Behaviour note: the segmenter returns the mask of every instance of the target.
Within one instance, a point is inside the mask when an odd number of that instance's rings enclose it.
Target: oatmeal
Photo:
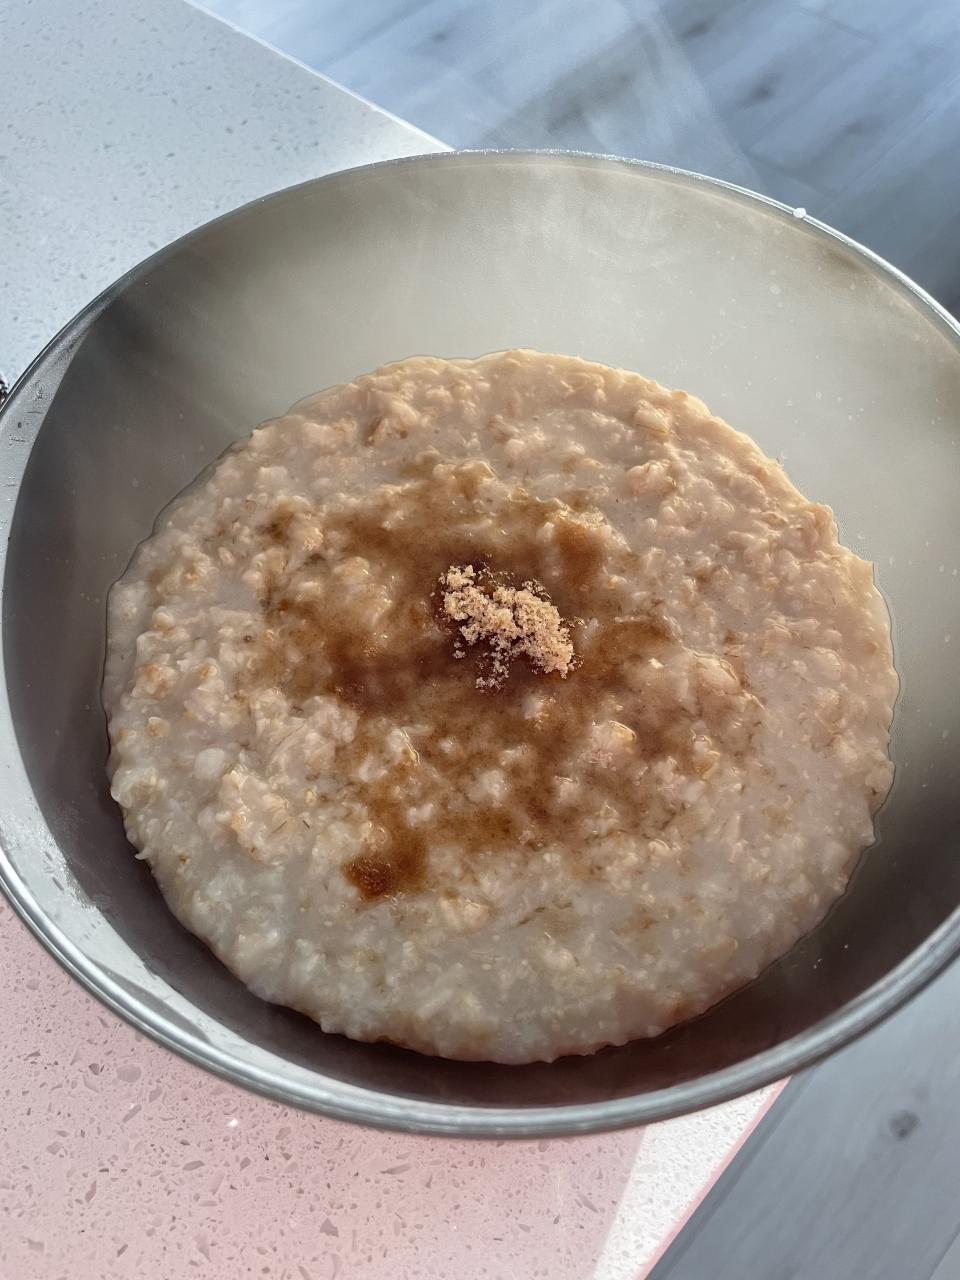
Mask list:
[[[656,1035],[748,981],[814,925],[842,891],[892,777],[887,738],[896,690],[887,614],[868,564],[839,545],[830,510],[803,499],[778,466],[695,399],[632,374],[568,358],[520,351],[471,360],[410,359],[307,399],[236,446],[166,512],[111,595],[104,699],[110,721],[112,785],[129,833],[176,914],[259,996],[302,1010],[328,1030],[457,1058],[523,1063]]]

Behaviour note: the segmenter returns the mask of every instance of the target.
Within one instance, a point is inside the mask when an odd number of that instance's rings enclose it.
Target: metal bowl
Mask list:
[[[0,695],[0,878],[10,899],[43,943],[85,986],[135,1026],[198,1064],[277,1099],[340,1118],[413,1131],[484,1135],[583,1133],[657,1120],[718,1102],[802,1068],[869,1028],[932,978],[960,948],[960,864],[955,833],[960,807],[960,725],[954,655],[960,643],[960,330],[930,298],[874,256],[798,212],[696,175],[587,155],[467,153],[418,158],[333,175],[252,204],[184,238],[134,270],[72,321],[21,379],[2,413],[3,639],[5,678]],[[169,914],[147,869],[133,858],[105,780],[106,734],[100,699],[105,594],[164,505],[232,440],[306,393],[407,354],[472,355],[516,345],[575,353],[692,390],[785,463],[803,492],[834,505],[845,541],[873,560],[893,614],[902,690],[895,723],[896,785],[880,816],[878,841],[821,927],[747,988],[667,1036],[582,1058],[523,1068],[452,1063],[323,1034],[305,1018],[255,999]]]

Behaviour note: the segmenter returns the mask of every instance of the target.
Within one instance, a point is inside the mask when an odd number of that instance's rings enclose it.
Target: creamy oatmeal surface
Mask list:
[[[454,1057],[520,1063],[655,1035],[749,980],[820,919],[872,837],[872,813],[889,788],[888,732],[896,689],[886,611],[867,563],[839,546],[830,510],[803,499],[774,462],[694,399],[638,376],[569,358],[519,351],[466,362],[414,358],[307,399],[236,446],[166,513],[111,594],[105,696],[111,727],[113,792],[172,909],[258,995],[305,1011],[326,1029]]]

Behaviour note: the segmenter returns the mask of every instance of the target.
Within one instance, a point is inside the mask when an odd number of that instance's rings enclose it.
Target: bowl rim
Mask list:
[[[170,1019],[129,997],[105,969],[85,954],[44,911],[11,859],[7,847],[8,822],[23,801],[32,801],[32,790],[24,772],[20,778],[8,777],[0,798],[0,889],[39,942],[89,993],[139,1031],[191,1063],[272,1100],[332,1118],[402,1132],[463,1137],[524,1138],[600,1133],[667,1119],[709,1107],[767,1086],[819,1061],[881,1022],[927,985],[960,953],[960,906],[882,979],[814,1026],[743,1061],[695,1079],[622,1098],[570,1106],[498,1107],[447,1104],[388,1094],[318,1075],[308,1084],[287,1080],[282,1074],[252,1066],[183,1027],[181,1019]],[[909,277],[870,249],[805,212],[738,185],[678,167],[591,152],[556,149],[483,149],[439,152],[400,157],[333,172],[254,199],[191,230],[135,265],[67,322],[17,378],[0,410],[0,439],[15,432],[14,418],[32,387],[52,365],[75,348],[98,315],[136,281],[223,222],[241,218],[260,205],[294,199],[305,190],[352,180],[357,176],[398,167],[445,167],[479,165],[513,159],[518,163],[575,162],[598,168],[623,168],[651,178],[670,176],[682,184],[712,188],[746,205],[760,206],[776,217],[801,222],[822,238],[846,247],[911,296],[960,348],[960,323]],[[8,531],[0,546],[0,596],[4,593],[9,532],[22,479],[38,430],[23,424],[18,449],[7,451],[0,497],[0,524]],[[4,672],[0,685],[0,741],[19,754]]]

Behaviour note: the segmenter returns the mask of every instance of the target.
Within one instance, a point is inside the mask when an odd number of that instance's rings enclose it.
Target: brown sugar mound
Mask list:
[[[440,578],[440,606],[444,618],[458,625],[457,657],[464,656],[464,646],[484,645],[488,652],[488,673],[477,676],[477,688],[500,688],[509,674],[511,662],[525,656],[535,670],[544,674],[557,673],[565,678],[574,663],[574,650],[568,627],[542,587],[530,580],[515,588],[484,571],[478,573],[472,565],[450,567]]]

